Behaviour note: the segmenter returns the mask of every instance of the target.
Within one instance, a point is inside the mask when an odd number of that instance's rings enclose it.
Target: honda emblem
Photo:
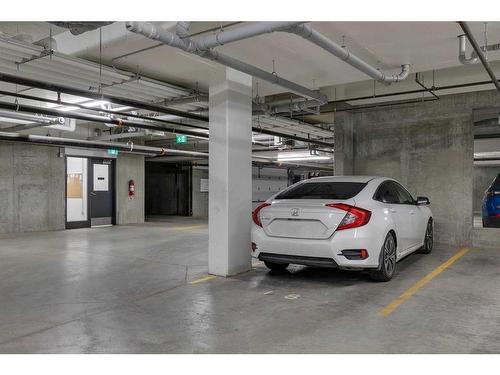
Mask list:
[[[299,210],[298,208],[295,208],[291,209],[291,216],[299,216]]]

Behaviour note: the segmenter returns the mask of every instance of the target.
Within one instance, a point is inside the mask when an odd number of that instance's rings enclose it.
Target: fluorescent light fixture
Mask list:
[[[131,109],[134,107],[126,106],[121,106],[123,107],[110,108],[111,111],[119,112],[123,112]]]
[[[493,151],[491,152],[480,152],[474,153],[474,157],[475,159],[490,158],[500,158],[500,152],[498,151]]]
[[[73,106],[63,106],[60,108],[55,108],[59,111],[66,112],[73,111],[79,109],[79,107]]]
[[[90,108],[107,105],[110,104],[109,101],[103,100],[92,100],[92,101],[84,103],[82,103],[82,106]]]
[[[321,155],[311,155],[310,151],[301,152],[278,152],[277,159],[279,161],[308,161],[327,160],[331,160],[332,158],[331,156]]]
[[[327,160],[331,160],[331,157],[325,156],[319,156],[313,155],[315,156],[311,156],[307,157],[308,156],[300,157],[278,157],[278,161],[286,162],[287,161],[308,161]]]

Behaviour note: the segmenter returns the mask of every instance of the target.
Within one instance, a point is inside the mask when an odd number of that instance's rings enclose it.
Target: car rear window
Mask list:
[[[350,182],[306,182],[308,183],[303,183],[283,192],[274,198],[277,199],[322,199],[343,200],[351,198],[358,194],[366,185],[366,183]]]

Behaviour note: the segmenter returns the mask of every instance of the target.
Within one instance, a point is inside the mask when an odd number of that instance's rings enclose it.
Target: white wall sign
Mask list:
[[[200,192],[208,192],[209,190],[209,180],[207,179],[201,178],[200,181]]]
[[[94,173],[93,180],[93,190],[96,191],[108,191],[109,189],[109,166],[105,164],[94,164],[93,175]]]

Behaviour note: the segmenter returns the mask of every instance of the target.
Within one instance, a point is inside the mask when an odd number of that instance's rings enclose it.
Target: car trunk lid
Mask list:
[[[346,211],[337,208],[324,206],[327,204],[336,203],[343,203],[355,206],[355,202],[353,199],[343,200],[321,200],[313,199],[303,200],[291,199],[275,201],[272,204],[261,211],[261,219],[263,228],[267,235],[277,237],[304,239],[326,239],[332,236],[346,214]]]

